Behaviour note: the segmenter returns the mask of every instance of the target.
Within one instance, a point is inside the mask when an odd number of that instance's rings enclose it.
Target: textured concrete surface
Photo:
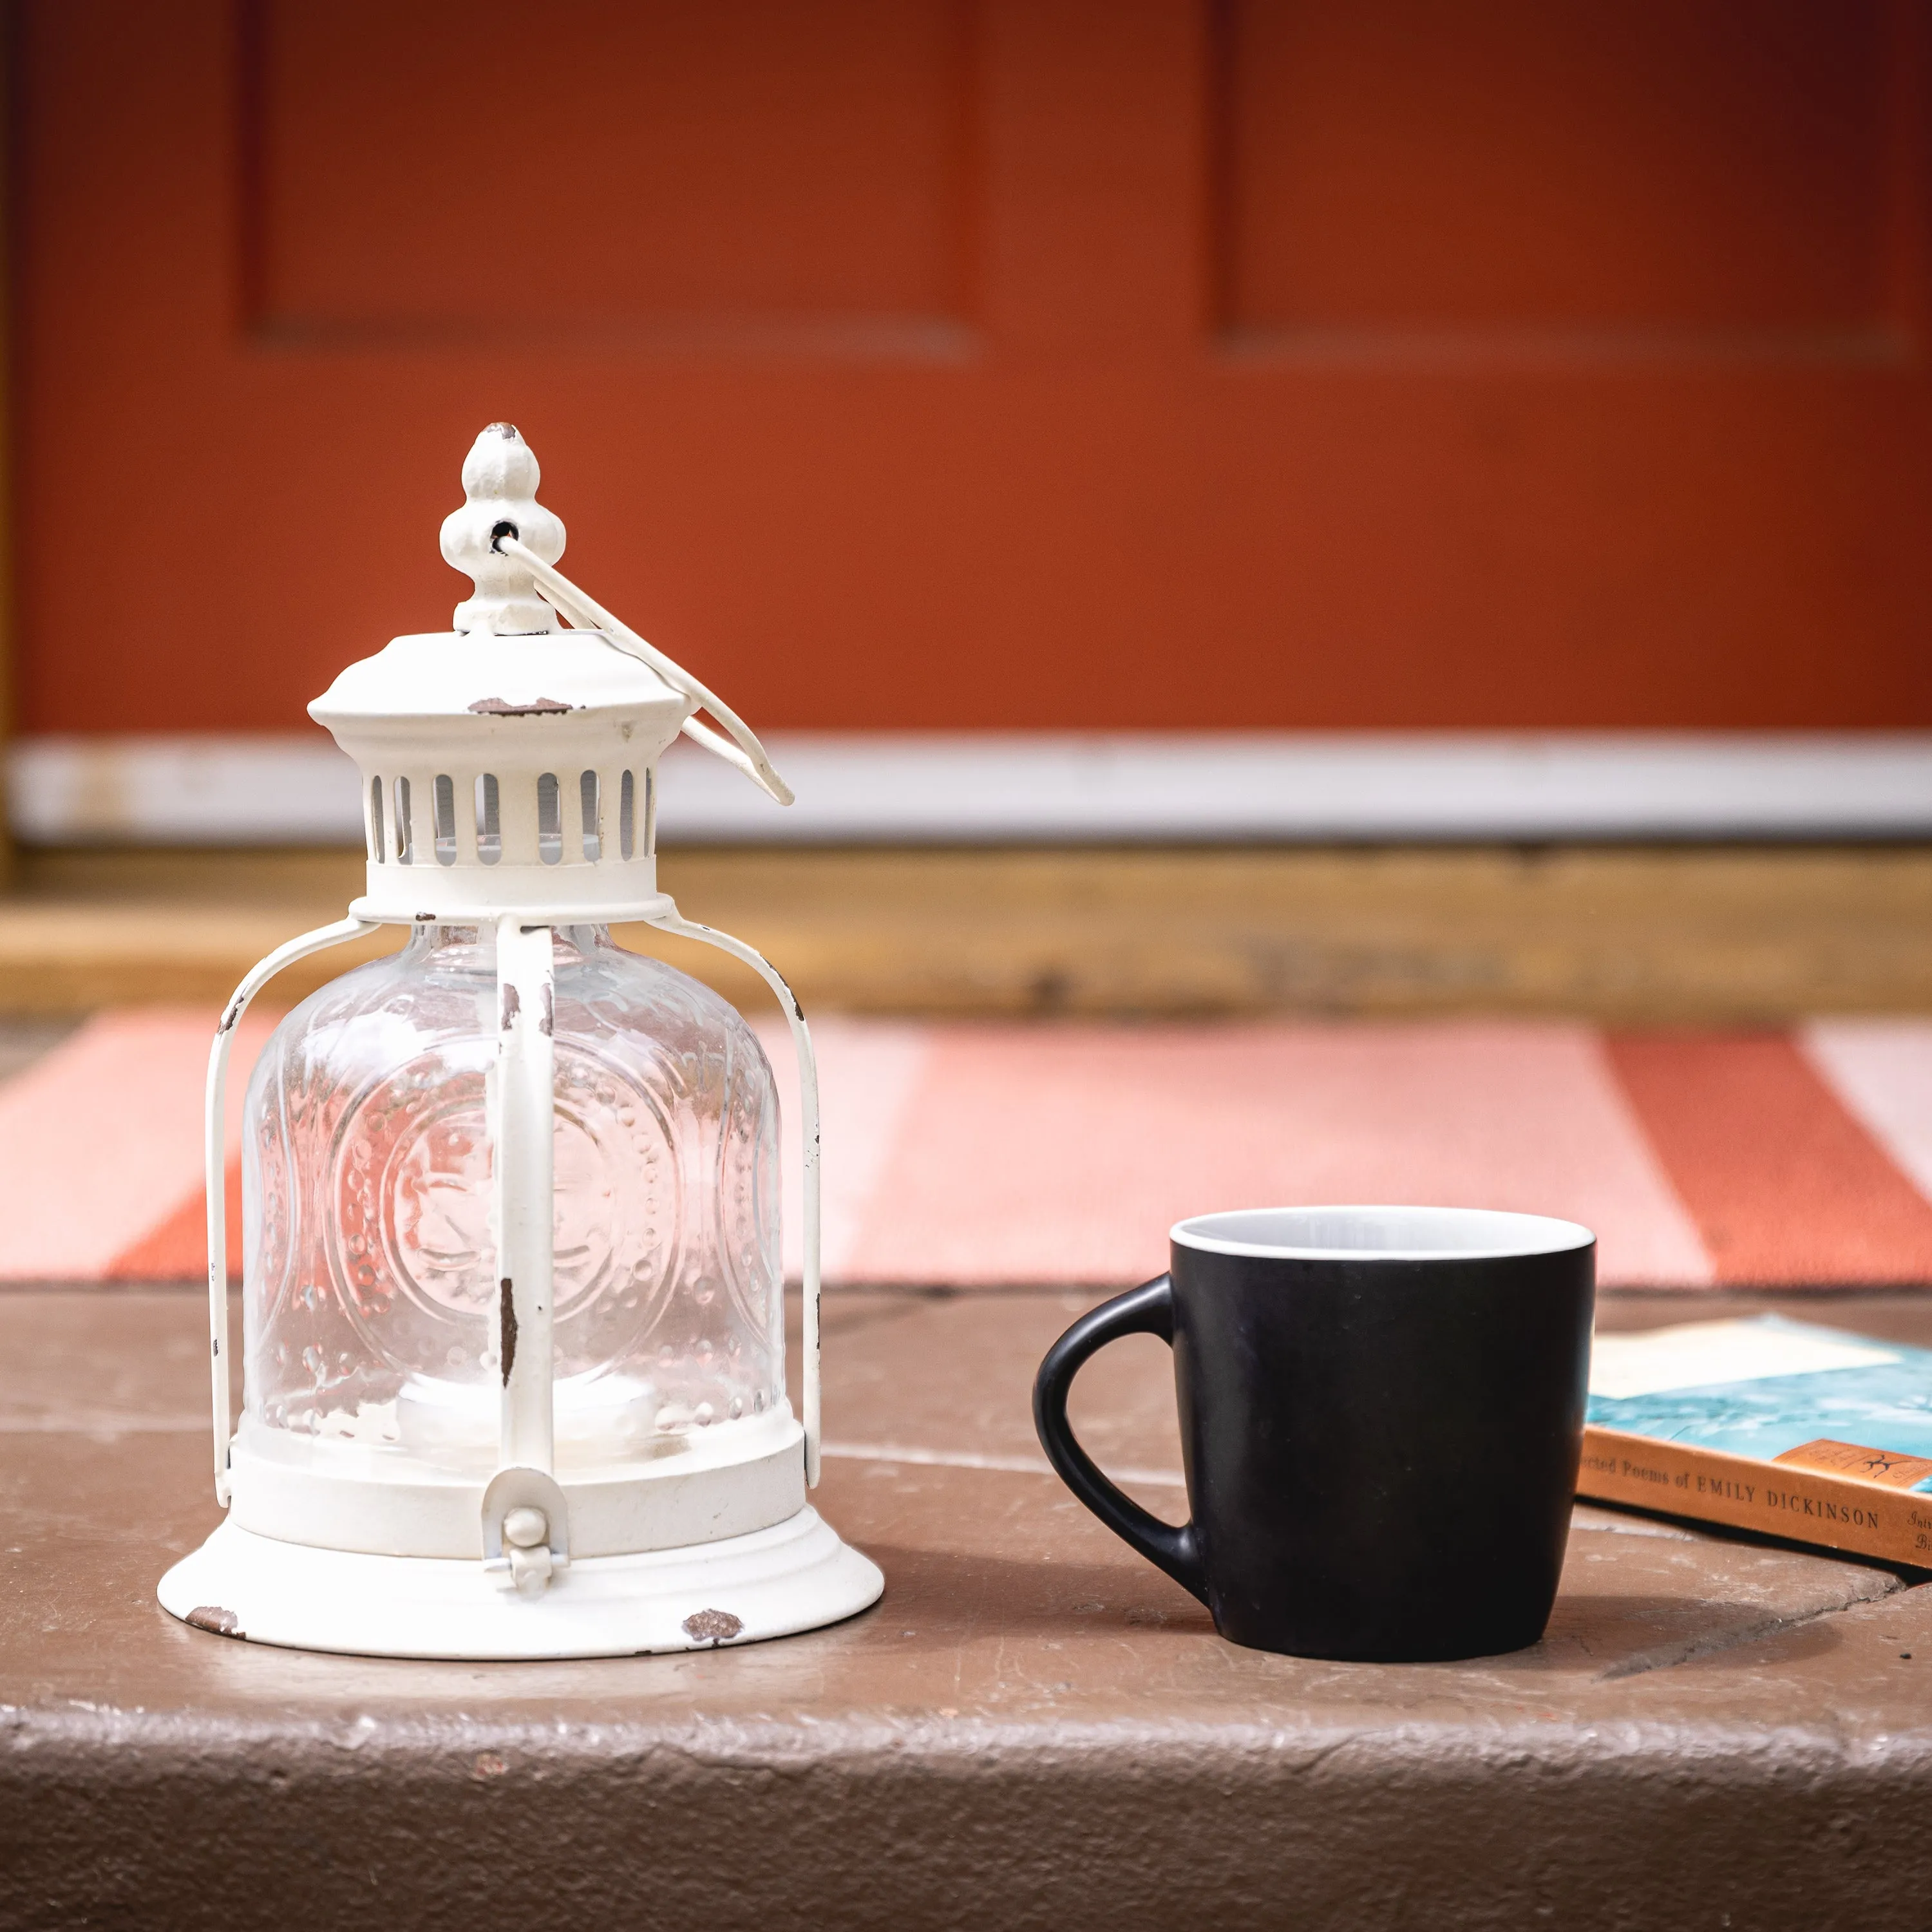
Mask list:
[[[154,1577],[215,1521],[205,1479],[200,1306],[191,1294],[130,1291],[0,1296],[0,1926],[226,1927],[569,1920],[608,1927],[1278,1927],[1865,1928],[1926,1923],[1932,1799],[1932,1588],[1881,1568],[1598,1510],[1579,1510],[1562,1598],[1546,1642],[1515,1657],[1431,1666],[1339,1666],[1244,1652],[1219,1640],[1199,1606],[1107,1535],[1042,1472],[1024,1407],[1033,1362],[1082,1301],[1060,1294],[848,1295],[830,1311],[826,1514],[886,1569],[886,1600],[846,1626],[778,1643],[684,1657],[544,1666],[427,1665],[281,1653],[185,1629],[154,1606]],[[1181,1500],[1165,1353],[1153,1342],[1103,1357],[1079,1388],[1076,1418],[1095,1450],[1152,1506],[1176,1514]],[[1932,1310],[1898,1297],[1816,1302],[1816,1317],[1916,1340],[1932,1336]],[[1610,1304],[1606,1326],[1701,1316],[1736,1304],[1658,1296]]]

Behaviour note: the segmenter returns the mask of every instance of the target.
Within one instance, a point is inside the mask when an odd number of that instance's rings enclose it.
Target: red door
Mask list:
[[[514,418],[538,450],[580,578],[766,726],[1932,724],[1927,352],[1927,32],[1913,0],[40,0],[25,8],[19,50],[20,714],[28,730],[286,728],[341,664],[398,630],[442,626],[460,589],[434,548],[464,449],[486,421]]]

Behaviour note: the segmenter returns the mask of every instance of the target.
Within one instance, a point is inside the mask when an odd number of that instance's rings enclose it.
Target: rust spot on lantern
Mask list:
[[[510,1381],[514,1360],[518,1336],[518,1324],[514,1303],[512,1279],[506,1276],[500,1282],[500,1315],[502,1380],[506,1387]]]
[[[539,1022],[539,1030],[544,1036],[554,1036],[554,998],[553,986],[548,982],[542,986],[542,1012]]]
[[[520,1010],[520,995],[514,983],[506,982],[502,988],[500,1030],[508,1031]]]
[[[526,704],[516,704],[500,698],[492,697],[473,701],[466,707],[471,713],[485,716],[518,717],[566,713],[578,707],[542,696]]]
[[[694,1639],[716,1644],[738,1636],[744,1628],[742,1619],[730,1613],[716,1609],[706,1609],[683,1619],[682,1627],[686,1634]]]
[[[225,1607],[205,1605],[196,1607],[188,1613],[184,1621],[192,1627],[225,1636],[242,1637],[237,1614]]]

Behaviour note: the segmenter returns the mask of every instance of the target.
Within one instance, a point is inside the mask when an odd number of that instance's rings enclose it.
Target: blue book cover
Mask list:
[[[1932,1564],[1932,1351],[1767,1314],[1595,1338],[1580,1493],[1919,1564]]]

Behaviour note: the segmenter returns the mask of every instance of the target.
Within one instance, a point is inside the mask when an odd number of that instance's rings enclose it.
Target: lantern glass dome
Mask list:
[[[258,1062],[247,1094],[244,1146],[245,1395],[239,1444],[247,1456],[325,1468],[418,1463],[453,1476],[489,1474],[499,1450],[500,1288],[490,1228],[493,1155],[488,1091],[497,1052],[496,944],[493,928],[437,925],[416,929],[400,954],[356,968],[310,997],[283,1022]],[[605,927],[583,925],[554,932],[554,1430],[559,1476],[680,1454],[702,1434],[716,1446],[786,1426],[776,1088],[758,1040],[738,1013],[697,980],[616,946]]]

